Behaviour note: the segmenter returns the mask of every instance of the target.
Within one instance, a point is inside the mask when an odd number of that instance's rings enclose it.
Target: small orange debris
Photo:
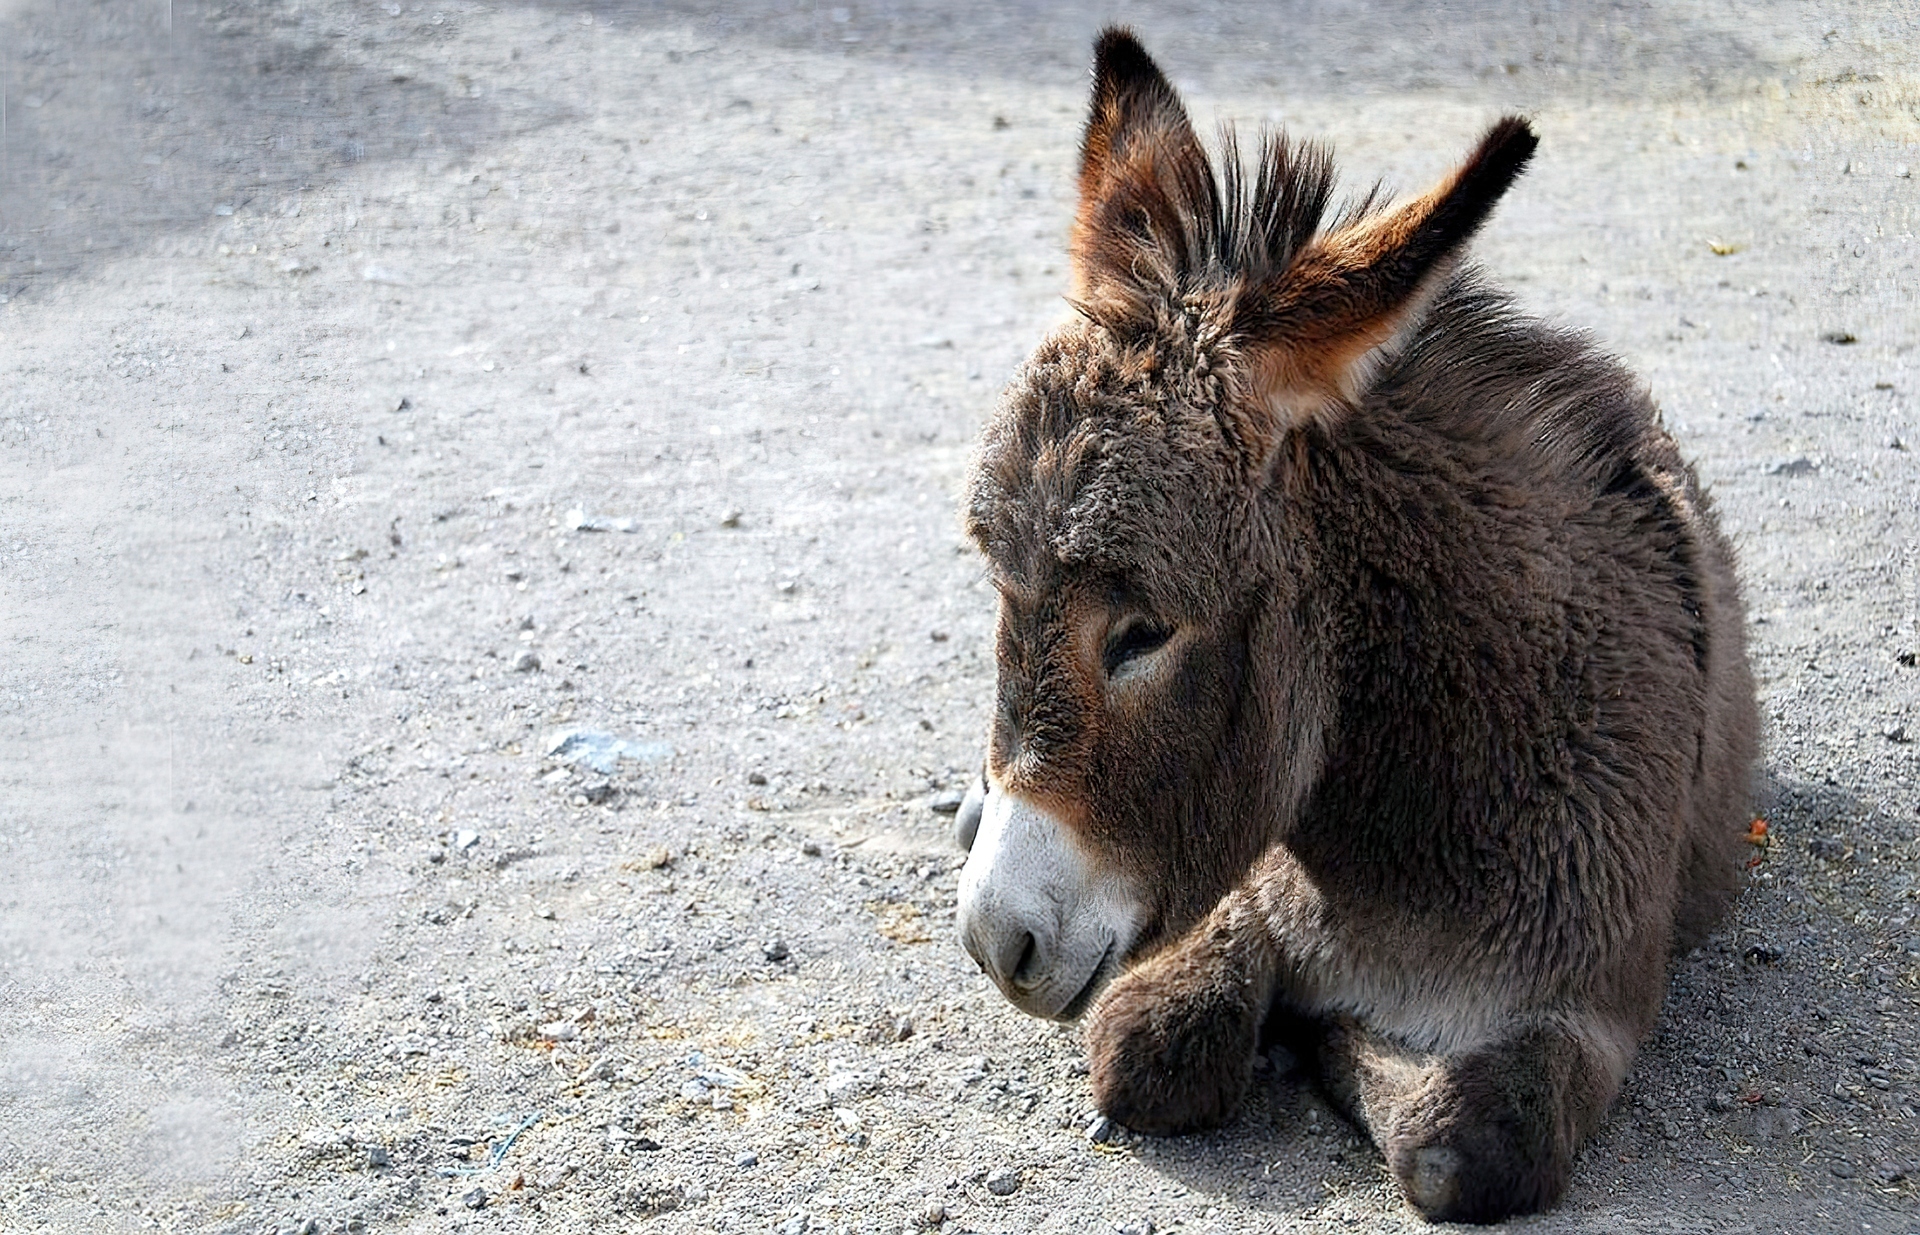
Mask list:
[[[1769,829],[1768,824],[1764,818],[1755,817],[1750,824],[1746,839],[1752,845],[1763,848],[1770,846]]]

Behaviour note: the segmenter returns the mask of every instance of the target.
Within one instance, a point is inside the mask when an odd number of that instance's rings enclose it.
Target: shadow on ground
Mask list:
[[[305,26],[293,10],[279,6],[189,9],[125,2],[82,6],[37,0],[0,19],[0,81],[6,86],[4,140],[0,142],[0,298],[16,298],[92,270],[116,256],[190,238],[204,244],[210,221],[240,209],[296,211],[302,194],[366,162],[402,162],[467,153],[493,139],[553,122],[560,113],[552,103],[508,97],[465,97],[414,76],[423,13],[394,31],[369,26],[350,39]],[[344,54],[350,41],[365,64],[351,63]],[[384,56],[382,43],[405,44]]]

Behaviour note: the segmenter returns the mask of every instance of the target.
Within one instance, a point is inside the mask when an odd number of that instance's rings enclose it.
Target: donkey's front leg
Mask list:
[[[1492,1045],[1451,1057],[1412,1052],[1351,1022],[1335,1023],[1322,1044],[1321,1070],[1330,1094],[1367,1127],[1411,1206],[1429,1221],[1490,1222],[1551,1207],[1564,1192],[1577,1150],[1604,1117],[1633,1056],[1638,1035],[1616,1021],[1592,1013],[1562,1013],[1519,1020]]]
[[[1091,1080],[1097,1106],[1110,1118],[1139,1132],[1174,1134],[1216,1126],[1233,1115],[1249,1083],[1261,1025],[1273,995],[1277,957],[1271,937],[1250,896],[1235,891],[1187,935],[1118,978],[1091,1011],[1087,1033]]]

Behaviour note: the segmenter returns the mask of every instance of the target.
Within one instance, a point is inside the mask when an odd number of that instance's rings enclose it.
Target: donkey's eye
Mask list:
[[[1167,643],[1174,633],[1173,629],[1149,620],[1136,618],[1128,621],[1109,637],[1103,655],[1105,671],[1109,677],[1129,662],[1158,650]]]

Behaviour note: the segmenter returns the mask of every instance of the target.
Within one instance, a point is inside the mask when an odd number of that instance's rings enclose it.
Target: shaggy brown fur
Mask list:
[[[1397,208],[1363,206],[1328,225],[1331,165],[1321,149],[1265,139],[1248,178],[1230,136],[1218,177],[1171,87],[1127,31],[1100,38],[1072,245],[1077,319],[1040,345],[985,433],[967,511],[1001,593],[998,704],[987,767],[994,789],[1045,804],[1099,869],[1140,892],[1144,918],[1125,971],[1093,1006],[1087,1030],[1097,1102],[1122,1124],[1173,1133],[1228,1119],[1242,1095],[1263,1025],[1310,1025],[1328,1090],[1370,1131],[1410,1203],[1427,1218],[1487,1221],[1552,1205],[1662,1004],[1669,954],[1700,941],[1734,893],[1758,730],[1732,558],[1699,484],[1636,381],[1583,339],[1524,318],[1457,257],[1535,149],[1527,123],[1502,119],[1442,186]]]

